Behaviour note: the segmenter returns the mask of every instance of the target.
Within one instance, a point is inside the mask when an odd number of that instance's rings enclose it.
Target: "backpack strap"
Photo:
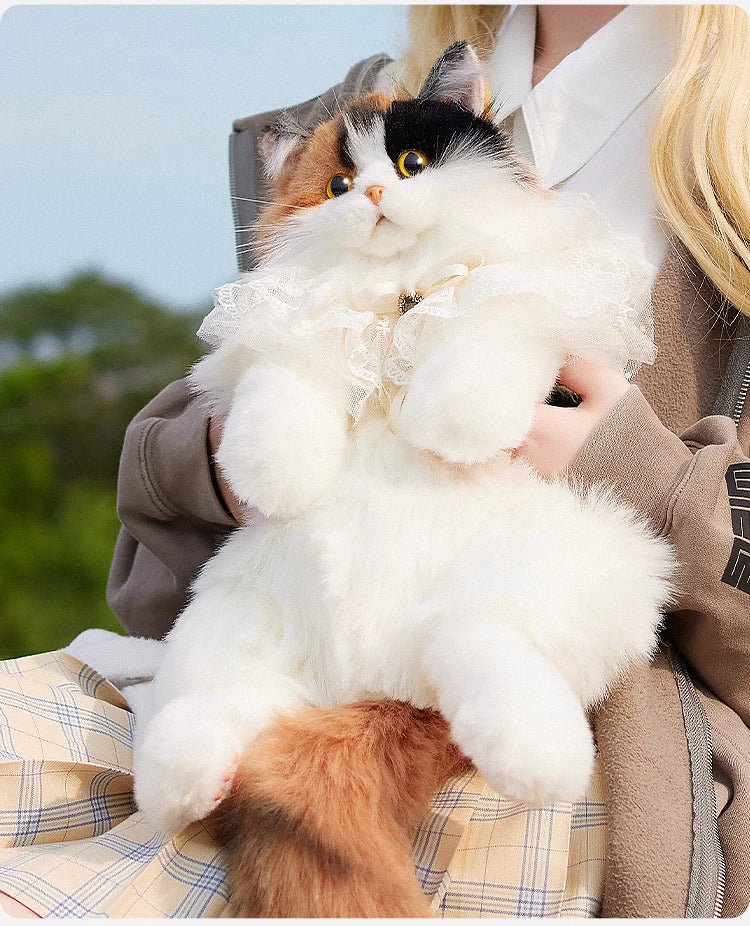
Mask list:
[[[237,259],[239,271],[251,270],[255,263],[251,245],[253,237],[251,226],[256,220],[260,205],[257,201],[267,196],[258,155],[258,138],[263,129],[277,118],[285,110],[279,109],[236,120],[229,141],[229,174],[232,211],[234,222]],[[384,66],[393,59],[384,54],[378,54],[359,62],[351,68],[342,82],[324,93],[296,106],[290,107],[298,121],[308,127],[312,127],[330,117],[330,112],[336,112],[342,103],[371,90]]]

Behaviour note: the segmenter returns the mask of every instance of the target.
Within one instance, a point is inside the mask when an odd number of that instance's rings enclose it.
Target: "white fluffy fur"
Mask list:
[[[653,652],[673,561],[668,546],[604,491],[578,493],[563,481],[547,482],[502,451],[520,445],[530,428],[535,406],[551,388],[567,353],[549,303],[520,298],[497,301],[444,325],[419,346],[411,382],[394,396],[390,410],[372,403],[353,428],[336,371],[343,368],[344,338],[309,339],[281,352],[261,355],[229,341],[195,370],[194,382],[230,412],[218,459],[236,493],[258,510],[250,522],[236,531],[197,577],[191,601],[169,636],[148,719],[137,727],[135,760],[137,803],[152,818],[172,830],[209,812],[233,757],[277,712],[386,696],[439,707],[451,723],[455,740],[499,792],[531,803],[573,799],[585,792],[594,749],[585,714],[629,665]],[[590,232],[590,213],[513,181],[508,168],[470,154],[406,181],[365,142],[353,192],[295,215],[280,229],[275,254],[265,264],[282,274],[290,263],[336,272],[344,287],[394,279],[406,293],[450,263],[507,262],[536,253],[561,253]],[[362,194],[373,181],[386,187],[379,208]]]
[[[250,367],[238,384],[234,400],[227,417],[217,459],[237,497],[269,517],[290,518],[302,513],[324,493],[341,469],[348,444],[348,423],[345,412],[327,397],[324,385],[309,379],[304,370],[298,371],[264,358]],[[280,407],[286,409],[286,416],[281,420],[277,412]]]

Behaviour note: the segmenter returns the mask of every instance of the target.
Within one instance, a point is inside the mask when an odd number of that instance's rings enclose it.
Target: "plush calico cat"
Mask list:
[[[564,481],[544,481],[510,451],[521,444],[569,354],[620,367],[647,359],[653,346],[641,323],[648,271],[636,242],[615,234],[587,200],[543,191],[485,112],[479,61],[463,42],[445,52],[416,99],[361,98],[308,135],[287,122],[268,130],[261,145],[274,197],[259,220],[260,268],[220,290],[202,333],[216,348],[191,375],[215,413],[228,413],[217,462],[251,514],[203,569],[167,642],[166,655],[136,731],[135,786],[139,808],[169,830],[209,814],[230,789],[240,752],[249,747],[222,821],[223,838],[234,847],[235,893],[245,915],[403,915],[424,912],[409,861],[409,833],[437,785],[468,757],[501,794],[534,803],[576,799],[585,792],[595,752],[586,712],[628,667],[653,652],[672,567],[670,548],[605,491],[577,492]],[[318,708],[369,700],[343,712],[340,730]]]

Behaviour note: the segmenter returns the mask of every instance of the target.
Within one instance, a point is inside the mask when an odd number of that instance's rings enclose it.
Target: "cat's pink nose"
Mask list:
[[[380,204],[384,190],[383,186],[374,185],[369,187],[364,191],[364,195],[373,202],[376,206]]]

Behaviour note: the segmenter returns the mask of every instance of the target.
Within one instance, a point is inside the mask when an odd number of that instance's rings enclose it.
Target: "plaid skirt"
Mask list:
[[[134,805],[131,771],[132,716],[120,692],[91,668],[65,652],[53,652],[0,663],[0,889],[44,917],[231,917],[232,909],[220,853],[207,828],[198,821],[170,840],[143,818]],[[413,843],[415,870],[436,916],[597,916],[601,905],[604,860],[605,810],[602,775],[598,763],[585,800],[535,810],[496,795],[475,771],[454,779],[438,793]]]

